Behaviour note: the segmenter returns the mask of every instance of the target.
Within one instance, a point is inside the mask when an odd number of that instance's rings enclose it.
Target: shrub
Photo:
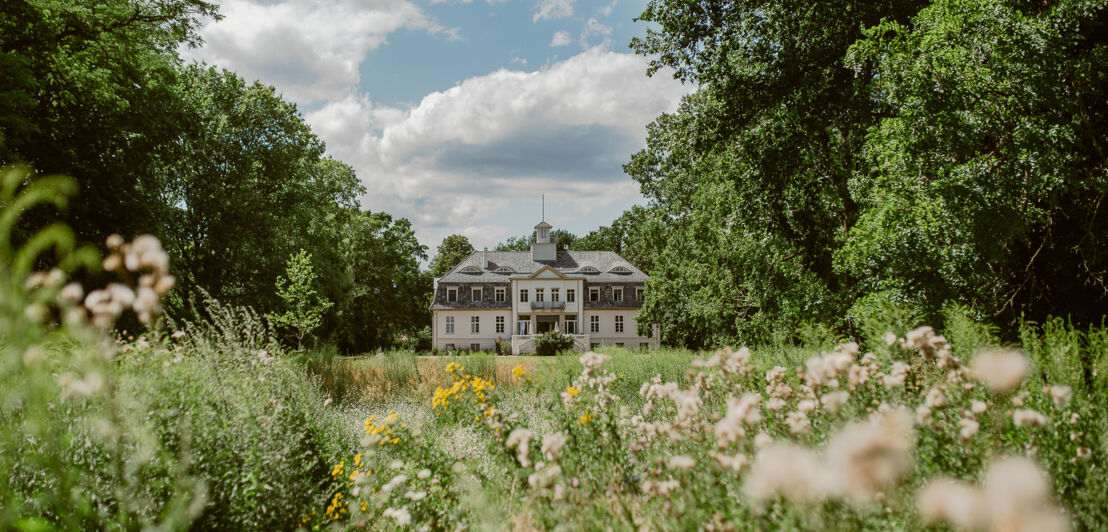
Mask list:
[[[535,337],[535,354],[539,356],[552,356],[569,349],[573,347],[574,340],[572,336],[556,331],[549,331]]]

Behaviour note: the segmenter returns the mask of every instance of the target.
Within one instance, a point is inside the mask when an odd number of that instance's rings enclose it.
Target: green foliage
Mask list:
[[[534,339],[534,346],[535,354],[539,356],[552,356],[569,349],[573,347],[574,340],[572,336],[558,331],[550,331],[537,335]]]
[[[1100,251],[1108,233],[1096,217],[1108,186],[1105,91],[1108,59],[1103,2],[1075,0],[1042,8],[1018,1],[993,0],[875,3],[832,1],[802,7],[755,0],[720,4],[694,0],[652,0],[640,18],[658,25],[632,46],[652,59],[651,71],[670,66],[678,79],[699,84],[675,113],[662,115],[648,129],[647,147],[624,166],[650,200],[648,218],[660,225],[649,245],[651,288],[639,323],[662,325],[666,343],[705,347],[731,341],[759,341],[808,321],[848,331],[855,317],[882,301],[907,307],[922,318],[936,321],[950,304],[961,304],[1003,326],[1009,336],[1021,312],[1035,320],[1049,314],[1071,314],[1080,324],[1096,323],[1108,298],[1108,262]],[[620,232],[613,228],[594,235],[605,246],[614,246]]]
[[[511,237],[505,242],[498,244],[495,249],[497,251],[530,251],[530,247],[535,237],[534,231],[529,235]],[[572,248],[577,249],[575,245],[577,238],[573,233],[560,229],[556,229],[550,232],[551,241],[556,244],[556,251],[564,251]]]
[[[267,315],[277,328],[291,329],[293,337],[297,339],[297,349],[301,350],[303,338],[322,323],[323,314],[333,305],[331,301],[318,297],[314,285],[316,280],[311,261],[311,257],[306,251],[302,250],[290,257],[287,263],[286,272],[287,277],[278,277],[276,282],[277,294],[284,302],[287,308],[282,314],[272,313]]]
[[[476,251],[465,236],[456,234],[447,236],[437,248],[436,256],[431,260],[431,270],[432,276],[436,278],[441,277],[447,273],[463,260]]]

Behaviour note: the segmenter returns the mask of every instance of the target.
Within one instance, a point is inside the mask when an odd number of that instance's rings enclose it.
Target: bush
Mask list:
[[[539,356],[552,356],[562,351],[572,348],[574,341],[572,336],[556,331],[551,331],[538,335],[535,339],[535,354]]]

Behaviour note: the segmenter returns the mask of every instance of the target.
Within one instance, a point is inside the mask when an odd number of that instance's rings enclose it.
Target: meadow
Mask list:
[[[401,351],[347,359],[327,350],[294,351],[282,343],[268,320],[249,309],[225,305],[203,294],[175,316],[164,316],[163,303],[175,284],[165,250],[154,236],[107,238],[107,256],[76,244],[63,226],[48,226],[17,247],[7,245],[18,211],[6,210],[0,222],[0,469],[0,530],[142,529],[196,530],[508,530],[915,530],[927,527],[1003,531],[1095,530],[1108,528],[1108,426],[1108,328],[1074,328],[1061,319],[1022,324],[1017,341],[1005,341],[958,306],[946,311],[941,330],[913,322],[895,307],[859,319],[853,338],[810,327],[768,345],[700,352],[672,349],[642,352],[612,349],[547,357],[428,357]],[[69,278],[81,266],[98,265],[107,281],[89,290]],[[35,258],[45,249],[54,249],[58,266],[36,271]],[[9,195],[21,209],[35,203],[34,185]]]

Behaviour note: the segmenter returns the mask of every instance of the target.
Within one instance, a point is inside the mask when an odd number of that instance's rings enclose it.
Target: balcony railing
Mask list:
[[[565,301],[546,301],[542,302],[534,301],[530,303],[532,310],[544,310],[565,309]]]

